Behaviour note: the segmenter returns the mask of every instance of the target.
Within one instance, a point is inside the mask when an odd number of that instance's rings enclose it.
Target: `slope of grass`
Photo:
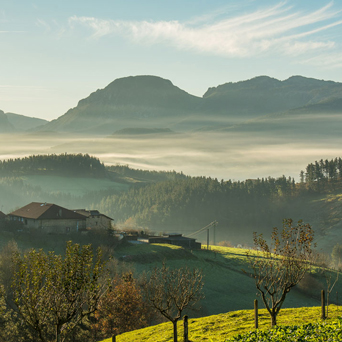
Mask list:
[[[209,342],[224,342],[229,338],[239,334],[243,334],[254,330],[254,310],[240,310],[217,315],[194,319],[189,319],[189,340],[192,342],[208,341]],[[117,336],[117,342],[133,342],[137,341],[144,342],[172,342],[172,324],[168,322],[154,326],[130,332]],[[320,307],[304,307],[300,308],[282,309],[278,316],[278,325],[283,326],[291,326],[309,323],[321,322],[320,315]],[[259,310],[259,330],[267,330],[270,326],[270,319],[268,314],[265,309]],[[329,305],[329,318],[325,321],[331,322],[337,319],[342,313],[342,308],[334,305]],[[183,324],[179,321],[179,340],[183,342]],[[107,339],[102,342],[111,342],[111,339]]]
[[[116,251],[115,256],[120,260],[124,260],[127,267],[133,269],[136,275],[140,274],[162,264],[164,260],[169,267],[178,267],[185,266],[202,269],[204,276],[204,289],[205,299],[201,301],[201,311],[192,313],[193,316],[205,316],[237,310],[253,308],[253,302],[257,295],[254,280],[245,273],[248,269],[246,250],[242,249],[214,246],[208,251],[203,249],[195,251],[186,250],[180,247],[168,245],[154,245],[145,244],[141,245],[125,245]],[[326,282],[319,271],[313,271],[298,287],[293,289],[287,296],[284,307],[293,307],[316,306],[320,304],[320,290],[326,287]],[[335,291],[340,290],[342,293],[342,288],[338,283],[334,290],[334,295],[331,295],[330,302],[334,303],[336,298]]]

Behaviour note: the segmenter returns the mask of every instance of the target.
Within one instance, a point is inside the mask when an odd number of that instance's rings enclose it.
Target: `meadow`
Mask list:
[[[114,257],[120,260],[125,260],[124,264],[125,268],[132,270],[137,276],[157,266],[161,266],[162,262],[166,261],[167,266],[177,268],[183,266],[202,269],[204,276],[204,291],[205,297],[201,302],[201,310],[192,312],[193,317],[200,317],[244,309],[248,310],[253,308],[254,299],[262,300],[257,294],[254,281],[248,274],[248,266],[246,254],[247,249],[239,248],[212,246],[206,251],[206,246],[202,246],[202,250],[187,250],[177,246],[156,244],[142,244],[140,245],[129,245],[121,246],[114,251]],[[320,268],[314,268],[304,280],[287,295],[284,307],[289,308],[294,308],[320,305],[320,291],[326,287],[326,280]],[[342,287],[339,283],[330,299],[331,304],[336,302],[336,291],[342,292]]]
[[[254,327],[254,310],[243,310],[233,311],[222,314],[193,319],[189,319],[189,341],[194,342],[206,341],[209,342],[228,342],[231,337],[233,341],[248,341],[252,342],[263,341],[283,341],[285,340],[266,339],[268,331],[270,330],[270,318],[265,308],[259,311],[259,327],[258,331],[264,332],[263,339],[253,339],[253,334],[257,332]],[[283,329],[289,326],[291,331],[295,329],[294,327],[299,325],[308,324],[322,323],[320,317],[321,307],[303,307],[301,308],[289,308],[281,310],[278,317],[278,326]],[[168,322],[123,334],[116,337],[116,342],[133,342],[137,341],[144,342],[169,342],[173,341],[172,332],[172,324]],[[341,330],[341,323],[337,323],[342,313],[342,308],[334,305],[329,305],[329,317],[324,324],[335,324],[334,328],[339,327]],[[179,336],[183,336],[183,325],[180,320],[179,325]],[[249,339],[243,339],[242,335],[233,340],[233,336],[248,334]],[[112,342],[111,338],[102,341],[105,342]],[[324,339],[317,339],[308,341],[324,341]],[[183,342],[183,337],[178,339]]]

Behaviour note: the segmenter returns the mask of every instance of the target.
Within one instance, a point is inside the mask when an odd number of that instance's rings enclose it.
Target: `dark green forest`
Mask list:
[[[54,154],[44,155],[35,155],[22,158],[11,159],[0,161],[0,176],[17,176],[31,174],[49,174],[67,176],[92,177],[106,177],[106,170],[104,165],[98,158],[92,157],[87,154],[68,154],[67,153],[58,155]]]

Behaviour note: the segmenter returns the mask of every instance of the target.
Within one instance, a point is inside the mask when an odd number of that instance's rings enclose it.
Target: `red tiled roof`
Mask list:
[[[85,220],[84,216],[75,212],[59,206],[54,204],[33,202],[7,215],[11,216],[15,216],[30,219],[35,219],[39,220],[48,219],[72,219]]]

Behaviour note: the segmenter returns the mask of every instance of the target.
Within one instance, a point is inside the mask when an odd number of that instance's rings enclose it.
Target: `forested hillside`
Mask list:
[[[104,196],[116,194],[129,189],[131,186],[163,181],[188,178],[183,174],[172,171],[153,171],[132,169],[126,165],[105,166],[99,159],[85,154],[52,154],[48,155],[35,155],[27,157],[0,161],[0,211],[7,212],[33,201],[54,203],[71,208],[90,207],[92,203],[98,204]]]
[[[284,176],[277,178],[271,177],[241,181],[221,180],[205,177],[192,177],[173,171],[164,172],[133,169],[126,165],[105,166],[99,159],[86,155],[63,155],[34,156],[0,162],[0,204],[2,211],[6,212],[33,201],[54,203],[71,208],[92,208],[97,209],[115,219],[115,223],[127,227],[149,229],[156,232],[179,232],[189,235],[215,220],[219,222],[216,231],[215,242],[227,240],[234,244],[239,243],[251,244],[252,231],[268,232],[273,226],[281,226],[283,218],[303,219],[313,224],[317,238],[328,242],[330,250],[339,236],[339,225],[342,221],[342,212],[340,203],[342,187],[342,158],[316,161],[307,165],[306,169],[300,172],[300,182],[296,183],[294,178]],[[202,241],[206,239],[206,232],[194,237]],[[214,241],[214,235],[209,238]]]
[[[70,176],[75,175],[80,177],[85,176],[104,177],[106,173],[104,164],[100,162],[98,158],[92,157],[87,154],[63,154],[59,155],[52,154],[48,155],[39,155],[1,161],[0,162],[0,176],[12,176],[32,174],[49,174]]]
[[[127,192],[116,195],[108,196],[102,200],[98,207],[105,212],[110,213],[120,221],[124,221],[132,218],[138,226],[144,226],[163,231],[188,230],[199,228],[216,219],[222,227],[235,227],[247,224],[259,223],[260,219],[265,216],[264,223],[267,227],[270,214],[278,210],[283,198],[288,198],[295,193],[296,186],[293,179],[284,177],[277,179],[272,178],[253,180],[248,180],[244,182],[220,181],[216,179],[201,177],[190,177],[186,179],[162,182],[138,188],[132,188]]]
[[[134,187],[125,192],[104,197],[101,202],[94,205],[104,212],[116,218],[117,222],[124,222],[158,231],[180,231],[186,234],[197,230],[214,220],[219,221],[216,240],[248,241],[253,231],[265,232],[274,226],[280,226],[283,218],[290,217],[297,219],[304,219],[309,222],[313,222],[317,232],[317,236],[324,234],[324,230],[339,222],[341,216],[339,211],[331,211],[329,205],[335,203],[330,199],[325,199],[326,195],[332,196],[340,191],[342,187],[342,162],[340,157],[333,160],[319,161],[309,164],[306,169],[300,173],[301,181],[297,184],[294,179],[289,177],[253,179],[240,182],[225,181],[203,177],[189,177],[182,179],[157,183],[141,187]],[[204,235],[197,238],[205,240]]]

